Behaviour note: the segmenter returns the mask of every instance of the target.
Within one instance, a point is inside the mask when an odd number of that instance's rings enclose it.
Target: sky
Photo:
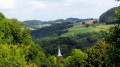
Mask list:
[[[71,17],[84,19],[85,18],[99,18],[100,15],[104,12],[113,7],[119,6],[120,2],[116,2],[115,0],[0,0],[0,12],[1,12],[8,18],[16,18],[21,21],[30,20],[40,20],[44,21],[60,19],[65,19]]]

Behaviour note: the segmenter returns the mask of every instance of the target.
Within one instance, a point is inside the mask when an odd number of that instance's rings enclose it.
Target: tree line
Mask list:
[[[119,67],[120,65],[120,34],[119,36],[120,30],[120,10],[116,10],[117,24],[112,28],[104,39],[100,39],[92,46],[83,50],[79,49],[81,48],[76,48],[72,49],[69,55],[65,57],[61,57],[61,61],[57,56],[53,55],[49,55],[47,56],[44,50],[38,45],[33,42],[31,38],[29,29],[25,28],[17,19],[9,19],[5,17],[1,12],[0,15],[0,67]],[[84,36],[82,35],[77,35],[77,37],[80,36]],[[70,38],[66,39],[69,40],[69,39]]]

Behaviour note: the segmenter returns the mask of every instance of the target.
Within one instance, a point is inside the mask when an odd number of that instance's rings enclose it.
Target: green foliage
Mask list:
[[[0,44],[0,67],[27,67],[28,66],[26,61],[24,52],[22,48],[21,48],[17,45],[12,45],[4,44]]]
[[[28,29],[24,28],[25,29],[22,29],[22,25],[21,24],[18,20],[14,19],[8,20],[10,19],[2,19],[4,20],[0,21],[0,33],[1,31],[0,36],[1,43],[15,44],[22,44],[22,43],[27,45],[31,43],[29,42],[32,42]]]
[[[82,33],[77,34],[73,36],[65,37],[48,37],[40,38],[35,40],[36,43],[40,44],[40,45],[45,51],[48,55],[51,54],[51,55],[55,55],[57,52],[58,47],[57,49],[58,45],[58,43],[61,47],[61,51],[63,56],[67,56],[70,55],[70,51],[74,48],[79,48],[83,49],[83,48],[92,46],[97,40],[102,38],[106,36],[107,32],[103,31],[99,31],[101,32],[96,32]]]
[[[42,51],[43,50],[39,47],[41,46],[36,45],[32,45],[28,52],[28,55],[26,57],[28,62],[37,64],[38,66],[42,66],[45,61],[46,61],[46,57]]]
[[[109,65],[109,61],[107,60],[108,58],[107,52],[110,50],[110,46],[107,44],[106,43],[104,40],[98,40],[100,41],[96,41],[98,42],[93,46],[87,49],[88,59],[85,61],[87,62],[86,66],[93,67],[108,67]]]
[[[50,64],[56,64],[57,60],[58,59],[54,56],[50,56],[49,58],[48,56],[48,60],[52,63]]]
[[[48,64],[47,63],[48,67],[59,67],[57,63],[57,58],[53,55],[54,56],[49,56],[47,59],[49,63]]]
[[[89,24],[85,24],[85,27],[89,27],[90,25]]]
[[[119,67],[120,65],[120,33],[119,35],[120,31],[120,10],[117,10],[116,13],[116,15],[118,19],[117,24],[116,23],[115,27],[111,28],[113,29],[111,30],[109,35],[107,36],[106,40],[111,46],[111,50],[109,52],[109,60],[111,64],[112,62],[111,66]]]
[[[87,54],[83,52],[79,49],[73,49],[71,53],[71,56],[69,56],[64,60],[65,66],[66,67],[84,67],[85,63],[85,59],[87,59]]]
[[[35,44],[34,43],[31,38],[30,34],[29,29],[28,29],[21,25],[23,24],[21,23],[16,19],[12,19],[2,18],[2,20],[0,20],[0,67],[25,67],[29,66],[31,67],[31,66],[35,67],[39,66],[43,66],[47,65],[44,63],[47,63],[46,56],[44,54],[42,49],[39,45]]]

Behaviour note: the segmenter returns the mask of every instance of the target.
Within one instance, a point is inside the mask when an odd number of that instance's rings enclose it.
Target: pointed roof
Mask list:
[[[56,56],[63,56],[61,54],[60,47],[58,47],[58,55]]]

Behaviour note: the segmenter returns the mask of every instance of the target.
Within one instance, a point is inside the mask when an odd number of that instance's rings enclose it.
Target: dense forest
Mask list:
[[[73,23],[71,22],[64,22],[62,23],[57,23],[50,25],[52,26],[45,27],[35,30],[34,29],[31,33],[31,35],[35,38],[46,36],[59,36],[64,33],[68,31],[66,30],[64,30],[73,26]]]
[[[51,37],[53,36],[49,37],[41,37],[33,40],[35,40],[35,43],[40,44],[40,46],[44,49],[46,53],[52,55],[56,55],[58,47],[58,45],[60,45],[63,56],[68,56],[69,55],[71,50],[75,48],[84,49],[91,46],[98,40],[106,36],[107,32],[103,31],[99,31],[101,32],[94,32],[82,33],[76,34],[72,36],[64,37]]]
[[[89,32],[83,33],[79,33],[65,37],[61,36],[63,34],[69,31],[66,29],[73,27],[73,22],[67,22],[59,23],[55,23],[49,26],[41,28],[36,30],[32,30],[32,31],[24,25],[25,24],[16,19],[9,19],[4,16],[3,13],[0,13],[0,67],[119,67],[120,65],[120,34],[119,36],[120,30],[120,12],[119,8],[120,8],[119,6],[115,13],[114,13],[116,18],[114,27],[110,28],[109,31]],[[61,52],[63,56],[57,56],[58,45],[61,49]]]
[[[117,18],[115,14],[115,11],[119,9],[120,6],[116,7],[110,9],[103,13],[100,17],[100,22],[108,24],[115,24],[117,20]]]

